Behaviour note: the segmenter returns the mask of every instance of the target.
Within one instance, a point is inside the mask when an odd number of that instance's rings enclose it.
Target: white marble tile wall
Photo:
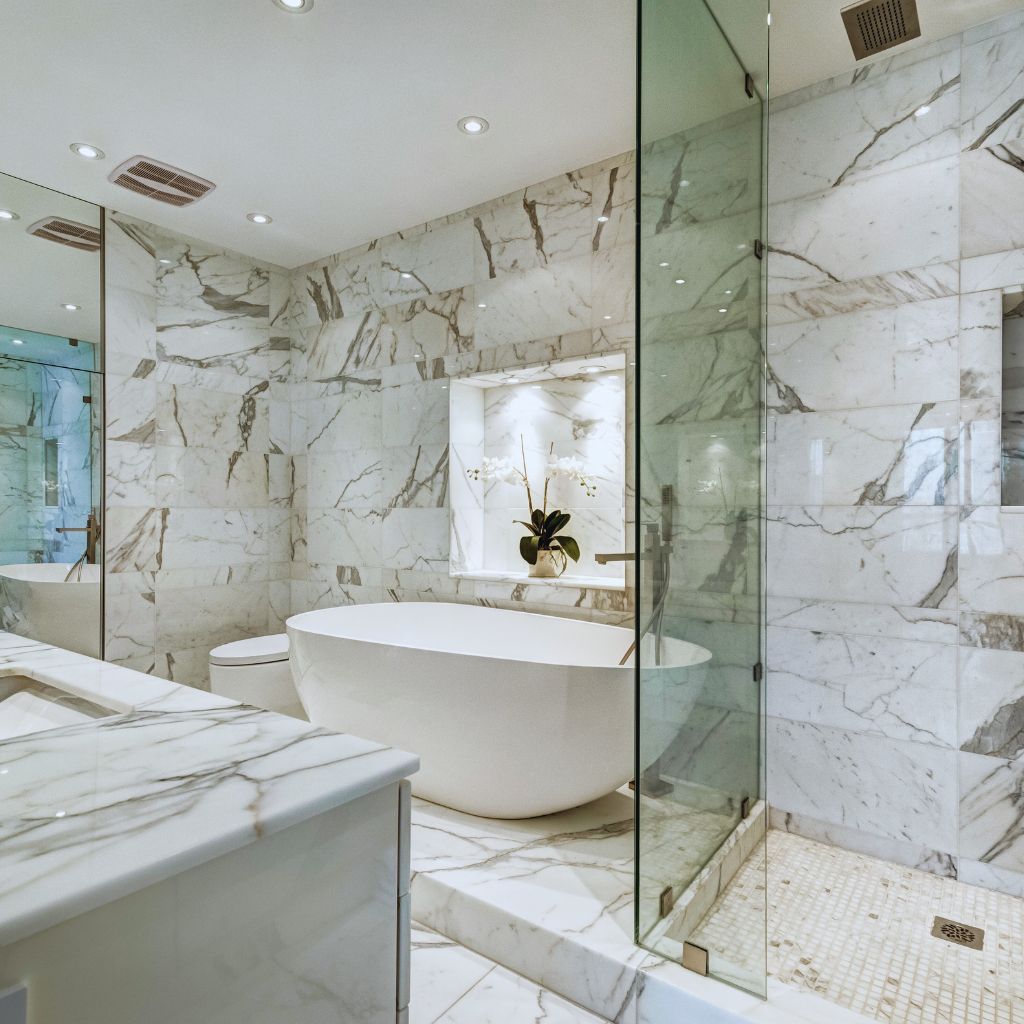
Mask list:
[[[478,464],[484,443],[451,435],[451,381],[465,375],[538,365],[564,358],[629,351],[633,343],[633,249],[634,161],[626,154],[325,259],[292,272],[292,303],[285,319],[292,339],[293,375],[292,437],[295,451],[295,485],[291,534],[293,611],[341,603],[389,600],[455,600],[618,622],[630,621],[631,595],[623,589],[454,578],[449,569],[482,562],[483,530],[462,530],[454,551],[450,539],[450,507],[474,500],[464,470]],[[620,492],[616,522],[604,531],[621,545],[625,525]],[[589,547],[579,574],[599,575]],[[630,429],[628,421],[616,423],[621,448]]]
[[[219,643],[282,629],[290,598],[292,460],[290,446],[289,335],[274,322],[289,296],[285,272],[115,213],[107,217],[107,396],[106,658],[193,685],[206,685],[208,652]]]
[[[814,838],[1013,892],[1024,882],[1024,586],[1024,516],[1001,510],[999,481],[1001,287],[1024,284],[1024,190],[1020,158],[1024,129],[1024,11],[774,101],[770,130],[767,543],[767,682],[769,794],[775,823]]]

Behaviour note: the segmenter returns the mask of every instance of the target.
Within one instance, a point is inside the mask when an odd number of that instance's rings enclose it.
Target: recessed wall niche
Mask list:
[[[1024,286],[1004,290],[1002,297],[1002,393],[1001,424],[1002,506],[1024,507]]]
[[[522,470],[524,456],[536,506],[542,505],[548,458],[577,458],[592,492],[590,496],[577,480],[561,477],[550,480],[546,508],[566,511],[573,517],[564,531],[577,539],[582,555],[558,580],[538,579],[530,582],[615,587],[625,587],[624,562],[597,565],[595,553],[625,551],[625,355],[615,353],[453,378],[450,385],[451,533],[450,575],[488,579],[527,579],[528,567],[519,554],[519,539],[527,531],[515,521],[529,519],[526,492],[521,480],[476,480],[471,472],[484,466],[484,459],[507,459],[512,466]]]

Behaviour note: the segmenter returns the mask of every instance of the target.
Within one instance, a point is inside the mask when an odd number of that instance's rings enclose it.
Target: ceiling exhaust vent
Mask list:
[[[101,246],[101,235],[98,228],[59,217],[46,217],[29,226],[26,230],[31,235],[87,252],[98,252]]]
[[[856,59],[860,60],[921,36],[916,0],[864,0],[842,9],[841,14]]]
[[[187,206],[201,199],[216,187],[212,182],[173,166],[144,156],[135,156],[116,167],[108,177],[109,181],[137,194],[177,207]]]

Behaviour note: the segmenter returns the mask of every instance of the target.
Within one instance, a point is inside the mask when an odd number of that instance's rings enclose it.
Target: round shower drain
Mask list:
[[[982,949],[984,930],[969,925],[939,917],[935,917],[933,926],[932,935],[962,946],[975,949]]]

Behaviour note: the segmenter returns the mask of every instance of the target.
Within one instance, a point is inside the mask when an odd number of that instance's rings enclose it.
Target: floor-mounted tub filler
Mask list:
[[[634,671],[632,660],[619,664],[634,638],[632,629],[530,613],[440,602],[436,603],[386,603],[335,608],[303,613],[288,619],[292,670],[300,697],[312,722],[418,752],[422,766],[413,783],[416,796],[451,808],[488,818],[525,818],[566,810],[613,792],[634,777],[633,736],[622,724],[633,719]],[[701,667],[711,655],[702,647],[679,640],[665,640],[662,659],[667,689],[675,702],[694,701],[700,689]]]

